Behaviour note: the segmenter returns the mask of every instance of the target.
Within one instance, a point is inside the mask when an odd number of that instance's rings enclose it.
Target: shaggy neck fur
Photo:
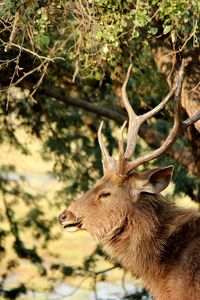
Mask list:
[[[152,195],[144,193],[137,202],[133,204],[132,211],[130,210],[119,227],[108,235],[103,237],[101,241],[109,255],[116,258],[126,269],[143,278],[145,286],[155,295],[157,287],[153,287],[160,284],[164,290],[164,285],[163,281],[170,272],[170,267],[176,263],[177,258],[184,254],[184,248],[198,235],[200,235],[200,219],[195,211],[178,208],[171,204],[166,202],[160,195]]]

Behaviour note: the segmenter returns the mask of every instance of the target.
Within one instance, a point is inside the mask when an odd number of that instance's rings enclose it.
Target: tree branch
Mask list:
[[[68,105],[84,109],[85,110],[94,113],[98,115],[115,121],[120,124],[121,124],[126,120],[126,116],[122,110],[122,113],[117,112],[115,109],[111,110],[104,107],[101,107],[92,103],[69,96],[67,96],[63,93],[56,91],[52,90],[51,87],[46,87],[43,86],[39,91],[40,93],[44,93],[45,95],[55,99],[59,100]]]
[[[192,125],[199,120],[200,120],[200,111],[198,111],[198,112],[194,114],[191,118],[189,118],[182,122],[184,127],[187,127]]]

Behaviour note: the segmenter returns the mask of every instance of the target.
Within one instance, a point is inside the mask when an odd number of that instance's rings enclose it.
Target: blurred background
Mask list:
[[[128,96],[133,107],[137,114],[143,114],[157,105],[167,94],[174,83],[182,57],[186,62],[180,113],[182,121],[200,111],[199,22],[200,5],[198,0],[189,1],[141,1],[77,0],[23,0],[0,0],[0,141],[1,145],[0,166],[0,299],[38,299],[92,299],[114,300],[121,299],[150,299],[143,288],[141,280],[126,272],[117,262],[110,260],[87,232],[66,233],[58,223],[57,217],[73,200],[82,195],[102,174],[101,156],[97,138],[97,132],[101,121],[105,120],[104,133],[110,153],[116,154],[120,126],[127,117],[120,98],[121,89],[129,63],[134,64],[128,86]],[[164,193],[168,199],[182,206],[199,208],[200,198],[200,121],[193,126],[182,130],[176,143],[168,151],[166,155],[141,167],[140,170],[171,164],[175,166],[173,181]],[[163,110],[140,128],[135,156],[139,156],[160,146],[173,124],[174,100],[172,99]]]

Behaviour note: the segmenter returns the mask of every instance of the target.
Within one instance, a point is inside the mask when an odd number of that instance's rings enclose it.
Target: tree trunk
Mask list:
[[[182,57],[184,57],[186,62],[184,73],[184,78],[182,90],[182,94],[181,103],[184,110],[190,118],[192,116],[200,110],[200,57],[196,49],[191,53],[189,52],[181,53]],[[158,67],[160,72],[165,75],[168,83],[170,87],[172,87],[178,71],[180,67],[180,53],[175,53],[172,49],[171,45],[163,42],[162,45],[153,44],[153,54],[155,62]],[[187,131],[187,137],[191,144],[194,158],[199,176],[200,174],[200,120]]]

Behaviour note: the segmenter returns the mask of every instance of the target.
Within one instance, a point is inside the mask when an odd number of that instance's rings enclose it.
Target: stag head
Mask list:
[[[84,196],[77,200],[61,213],[59,217],[59,222],[68,231],[84,230],[88,231],[99,240],[110,239],[123,225],[129,219],[129,212],[136,208],[139,201],[144,193],[148,193],[153,195],[158,194],[166,188],[170,182],[173,170],[173,166],[169,166],[161,169],[156,169],[144,172],[137,172],[136,168],[140,165],[162,155],[170,146],[175,140],[179,128],[178,107],[178,103],[175,104],[174,125],[168,136],[161,147],[152,152],[147,154],[132,161],[130,159],[136,147],[136,140],[139,128],[141,124],[161,110],[168,101],[174,94],[180,93],[180,87],[179,82],[182,81],[183,65],[179,73],[179,78],[176,85],[160,103],[152,110],[140,116],[136,115],[129,102],[126,91],[126,87],[130,76],[131,67],[130,65],[125,80],[122,87],[122,100],[129,117],[128,124],[127,147],[124,151],[124,144],[123,137],[127,122],[122,125],[118,146],[118,159],[110,156],[102,138],[102,129],[103,123],[101,123],[98,133],[98,138],[102,154],[102,158],[104,175]]]

